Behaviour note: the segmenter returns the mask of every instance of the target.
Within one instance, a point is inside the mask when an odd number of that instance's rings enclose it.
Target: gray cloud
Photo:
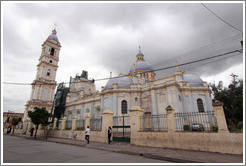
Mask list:
[[[10,3],[2,5],[3,13],[3,57],[3,80],[10,82],[32,82],[35,78],[38,59],[41,53],[41,46],[51,32],[54,27],[54,23],[59,24],[56,28],[58,32],[57,35],[62,45],[60,56],[59,67],[57,73],[57,82],[69,82],[69,77],[81,72],[83,69],[88,70],[90,78],[101,78],[108,77],[111,70],[114,76],[120,73],[128,73],[131,66],[134,62],[140,45],[147,61],[151,63],[155,69],[162,68],[176,64],[177,60],[179,64],[215,55],[236,49],[241,49],[240,42],[242,37],[240,33],[227,25],[213,15],[199,3],[162,3],[158,4],[150,3],[111,3],[107,4],[103,3],[43,3]],[[203,62],[181,67],[180,68],[194,74],[201,75],[215,75],[220,73],[232,66],[236,66],[242,63],[242,56],[233,56],[233,57],[218,61],[218,59]],[[3,90],[4,104],[3,102],[4,110],[13,110],[17,112],[23,112],[25,103],[29,98],[31,87],[16,86],[12,86],[9,92],[10,85],[6,85]],[[231,24],[242,30],[243,28],[243,4],[219,3],[217,4],[205,4],[212,10]],[[174,72],[174,69],[158,71],[158,78]],[[16,91],[21,91],[26,89],[22,96],[16,95]],[[101,82],[96,82],[98,88],[104,84]],[[12,107],[16,101],[16,106]],[[240,68],[237,71],[242,72]]]

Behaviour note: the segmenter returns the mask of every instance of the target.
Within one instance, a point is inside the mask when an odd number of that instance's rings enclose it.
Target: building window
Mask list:
[[[48,61],[51,63],[52,63],[52,60]]]
[[[47,71],[47,76],[50,76],[51,70],[49,68]]]
[[[197,99],[197,104],[199,113],[200,112],[205,112],[204,109],[204,107],[202,99],[198,98],[200,99]]]
[[[121,113],[123,114],[127,114],[127,101],[125,100],[124,99],[121,103]]]
[[[55,49],[53,48],[51,48],[50,53],[50,55],[54,55],[55,51]]]

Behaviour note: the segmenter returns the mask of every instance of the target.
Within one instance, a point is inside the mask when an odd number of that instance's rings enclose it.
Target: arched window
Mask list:
[[[50,53],[50,55],[54,55],[55,51],[55,49],[53,48],[51,48]]]
[[[49,68],[47,71],[47,76],[50,76],[51,74],[51,70]]]
[[[204,109],[204,107],[202,99],[198,98],[197,101],[198,111],[201,112],[205,112]]]
[[[123,114],[127,114],[127,101],[125,100],[124,99],[121,103],[121,113]]]

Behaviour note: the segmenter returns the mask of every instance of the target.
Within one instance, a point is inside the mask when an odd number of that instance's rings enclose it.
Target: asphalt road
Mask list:
[[[3,135],[3,163],[63,163],[163,163],[166,161],[160,160],[150,159],[139,156],[130,155],[106,151],[71,145],[55,143],[53,142],[48,142],[17,137],[9,135]]]

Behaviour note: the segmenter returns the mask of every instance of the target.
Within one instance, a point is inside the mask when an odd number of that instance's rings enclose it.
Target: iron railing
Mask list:
[[[216,132],[218,129],[217,120],[214,111],[208,111],[206,112],[197,112],[179,113],[175,113],[176,125],[176,131],[209,131]]]
[[[85,120],[83,119],[78,119],[76,122],[76,127],[85,127]]]
[[[71,129],[72,127],[72,120],[66,120],[66,126],[65,124],[66,129]]]
[[[140,131],[167,131],[168,129],[167,116],[166,114],[156,115],[152,115],[148,114],[146,115],[140,116]]]
[[[101,131],[102,129],[102,117],[98,118],[91,118],[90,121],[90,130],[93,131]]]

